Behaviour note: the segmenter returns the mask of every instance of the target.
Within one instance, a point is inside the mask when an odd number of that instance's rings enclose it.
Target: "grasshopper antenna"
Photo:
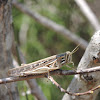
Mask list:
[[[80,44],[78,45],[77,45],[71,53],[72,54],[76,52],[79,48]]]

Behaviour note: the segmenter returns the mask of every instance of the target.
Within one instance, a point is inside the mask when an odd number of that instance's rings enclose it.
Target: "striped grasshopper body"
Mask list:
[[[75,51],[77,47],[72,51],[73,52],[68,51],[64,53],[60,54],[45,58],[46,59],[39,60],[35,62],[27,64],[23,64],[19,67],[11,69],[8,71],[8,75],[11,76],[22,76],[33,75],[47,73],[49,74],[49,72],[55,70],[60,69],[63,65],[71,63],[73,63],[72,60],[72,55]]]

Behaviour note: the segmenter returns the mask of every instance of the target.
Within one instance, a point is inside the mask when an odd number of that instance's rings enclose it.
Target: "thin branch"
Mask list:
[[[98,87],[93,88],[88,91],[81,93],[73,93],[66,90],[61,87],[53,78],[54,77],[49,76],[48,79],[55,85],[59,88],[61,92],[67,93],[67,94],[75,96],[79,96],[84,95],[93,94],[94,91],[100,88],[100,85],[96,86]]]
[[[70,71],[66,70],[60,70],[60,69],[50,72],[50,75],[69,75],[82,74],[94,72],[100,71],[100,65],[99,67],[91,68],[78,71],[76,71],[68,70]],[[17,81],[27,80],[35,78],[40,78],[49,76],[48,75],[48,73],[43,73],[45,74],[31,75],[23,77],[10,77],[8,78],[0,79],[0,84],[4,84]],[[100,88],[100,85],[96,87],[91,89],[88,91],[81,93],[73,93],[68,91],[64,89],[50,76],[47,78],[61,90],[59,91],[66,93],[70,95],[79,96],[89,94],[91,94],[96,90]]]
[[[63,35],[68,39],[78,45],[78,44],[82,44],[79,46],[84,49],[87,47],[88,43],[88,42],[80,37],[79,37],[73,33],[71,32],[63,26],[58,24],[47,18],[43,16],[42,16],[39,14],[29,9],[24,5],[19,3],[14,0],[12,1],[14,2],[12,2],[14,6],[22,12],[26,14],[37,21],[37,22],[46,27],[49,29],[51,29],[56,32]]]
[[[55,76],[60,75],[71,75],[82,74],[94,72],[100,71],[100,66],[92,68],[91,68],[78,71],[70,70],[62,70],[60,69],[53,71],[50,72],[50,75],[57,75]],[[0,79],[0,84],[8,83],[13,82],[26,80],[38,78],[43,78],[47,76],[49,74],[47,73],[44,73],[42,74],[31,75],[25,76],[21,77],[23,76],[19,77],[11,77]]]
[[[85,0],[75,0],[75,1],[80,8],[81,10],[89,21],[95,30],[99,30],[100,28],[100,24],[97,18],[88,5]]]

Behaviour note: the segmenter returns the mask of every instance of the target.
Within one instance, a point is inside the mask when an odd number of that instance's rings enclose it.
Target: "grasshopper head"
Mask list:
[[[72,53],[69,51],[67,51],[66,54],[66,59],[67,63],[71,63],[72,61]]]
[[[66,62],[69,63],[73,63],[72,60],[72,54],[76,52],[79,48],[80,43],[79,45],[75,47],[75,48],[72,52],[68,51],[66,53]]]

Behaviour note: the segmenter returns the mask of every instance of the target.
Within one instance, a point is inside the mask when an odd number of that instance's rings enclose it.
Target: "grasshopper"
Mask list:
[[[39,74],[48,73],[48,77],[49,76],[49,72],[55,70],[60,69],[63,65],[71,63],[74,64],[72,61],[72,54],[77,51],[78,47],[78,45],[72,52],[68,51],[64,53],[56,55],[51,56],[44,59],[40,60],[27,64],[21,64],[21,66],[16,68],[11,69],[8,71],[8,75],[11,76],[21,76],[34,75]]]

